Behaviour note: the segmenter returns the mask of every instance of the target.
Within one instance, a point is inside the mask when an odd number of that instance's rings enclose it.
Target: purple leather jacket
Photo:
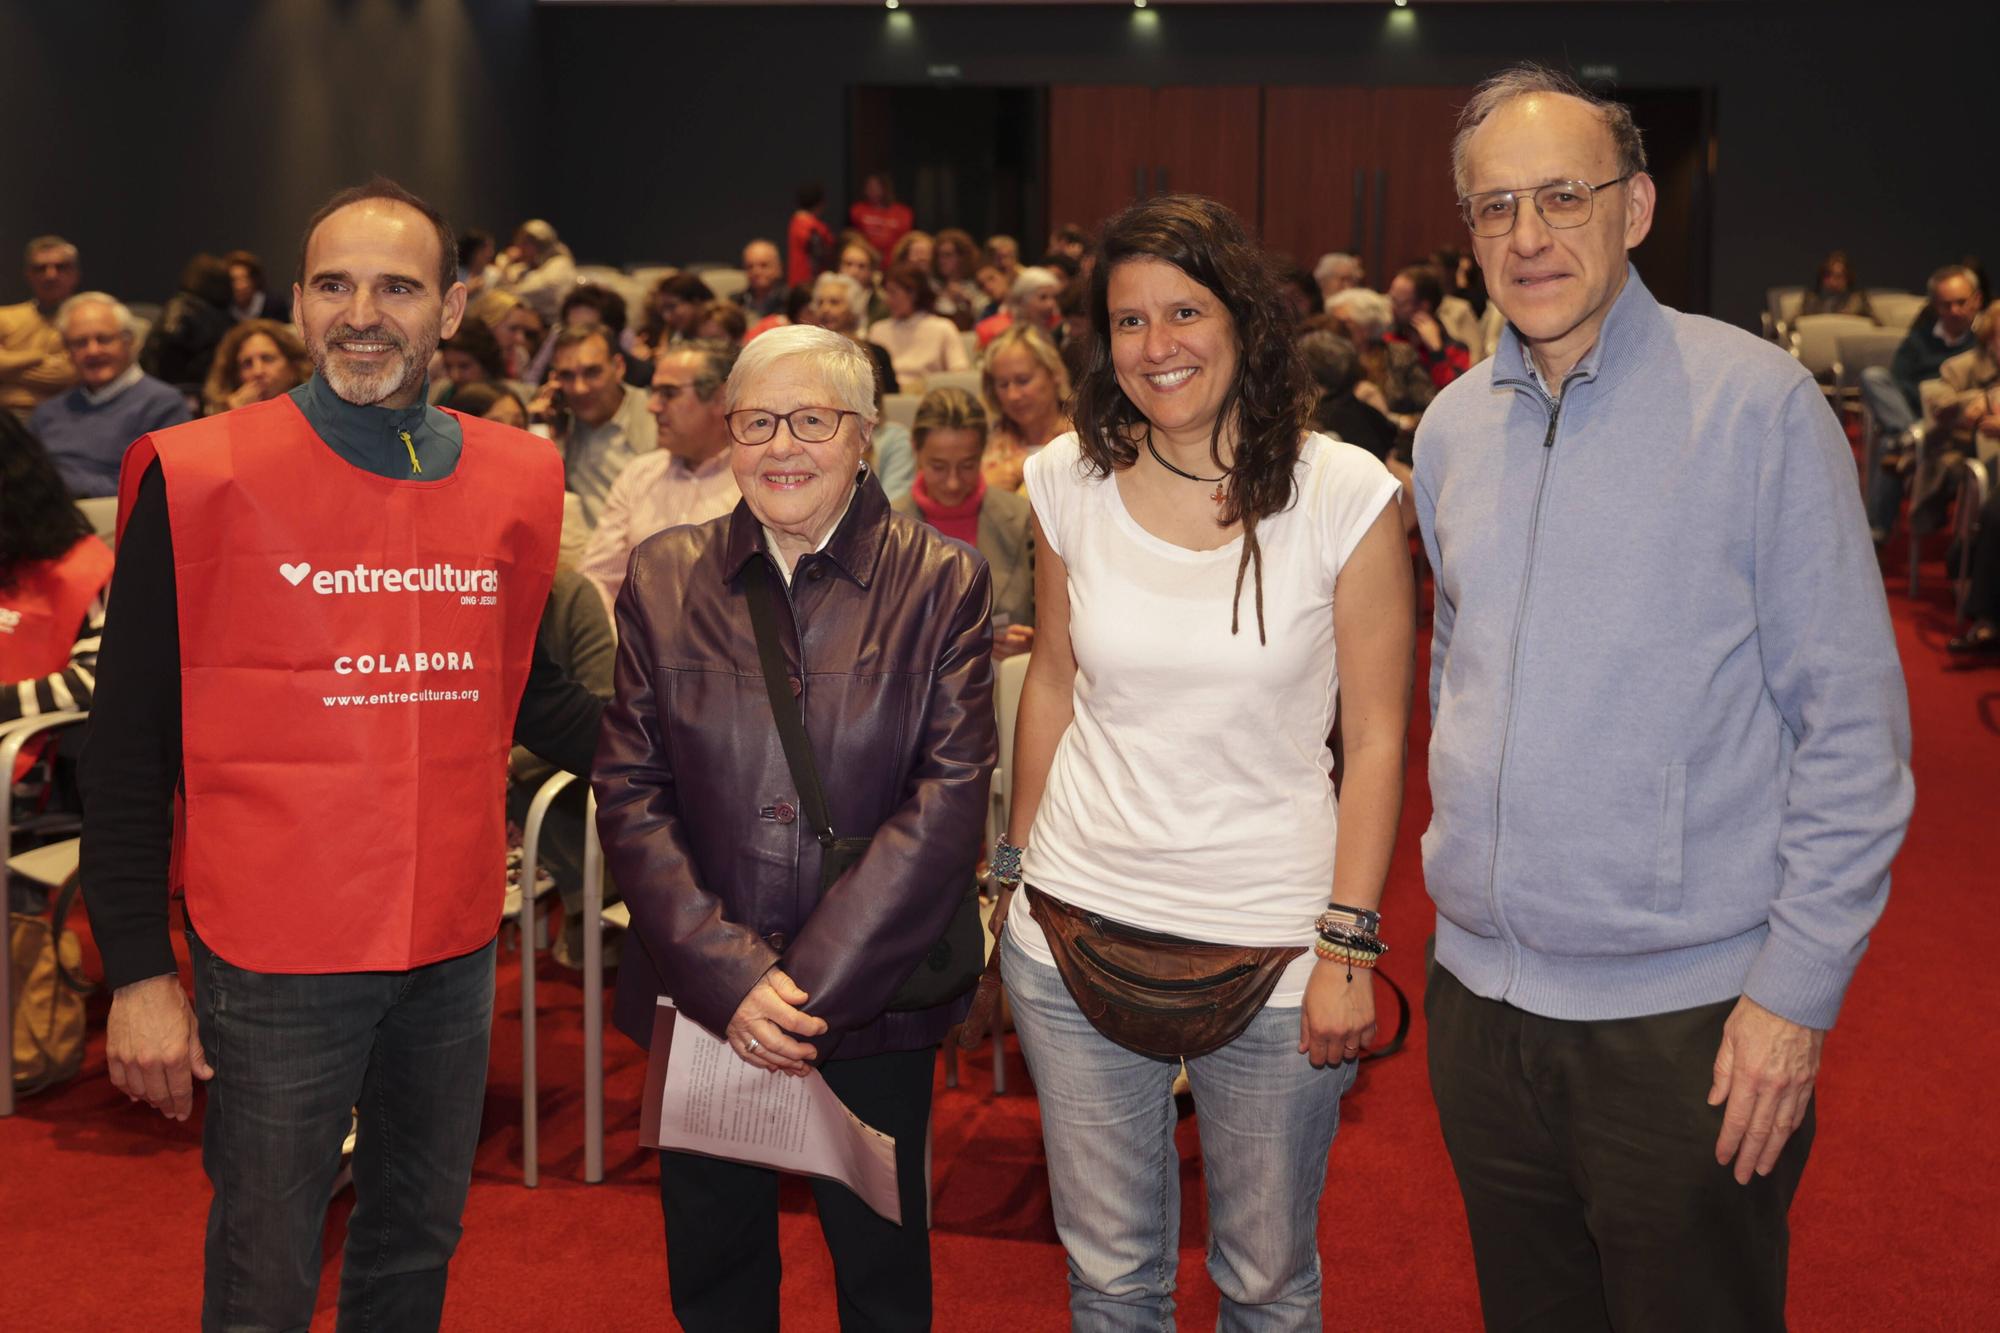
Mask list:
[[[838,837],[873,836],[867,854],[822,896],[819,846],[806,821],[773,721],[740,575],[749,560],[768,560],[759,524],[743,502],[725,518],[668,529],[636,547],[617,605],[616,699],[606,712],[593,777],[606,864],[633,914],[619,970],[615,1024],[643,1046],[650,1040],[656,995],[669,994],[684,1013],[719,1034],[753,986],[777,963],[810,995],[806,1009],[830,1025],[817,1048],[847,1058],[937,1044],[970,1002],[889,1014],[883,1007],[944,930],[977,862],[998,738],[991,694],[989,569],[976,551],[892,510],[872,473],[863,481],[825,550],[801,557],[794,571],[784,649]]]

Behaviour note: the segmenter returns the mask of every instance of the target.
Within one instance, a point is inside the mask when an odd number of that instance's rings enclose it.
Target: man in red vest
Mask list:
[[[336,194],[307,225],[293,305],[317,372],[292,394],[140,438],[127,455],[121,483],[121,547],[83,774],[85,895],[113,994],[106,1058],[115,1087],[179,1120],[191,1112],[194,1080],[208,1080],[203,1159],[215,1191],[207,1231],[203,1328],[303,1328],[312,1318],[325,1209],[353,1115],[355,1192],[338,1301],[340,1327],[436,1328],[470,1177],[482,1109],[504,870],[504,781],[511,738],[578,773],[588,769],[601,706],[538,650],[535,633],[553,575],[561,516],[562,462],[544,440],[427,406],[425,367],[464,311],[452,230],[435,210],[392,181]],[[196,992],[190,1006],[169,944],[168,883],[183,889]]]

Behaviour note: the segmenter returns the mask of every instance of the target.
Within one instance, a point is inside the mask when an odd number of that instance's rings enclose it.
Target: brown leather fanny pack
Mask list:
[[[1195,1057],[1217,1049],[1239,1036],[1265,1004],[1287,965],[1305,951],[1302,946],[1260,947],[1200,942],[1128,926],[1061,902],[1030,885],[1025,886],[1031,912],[1044,933],[1063,982],[1084,1016],[1107,1038],[1137,1053],[1164,1060]]]

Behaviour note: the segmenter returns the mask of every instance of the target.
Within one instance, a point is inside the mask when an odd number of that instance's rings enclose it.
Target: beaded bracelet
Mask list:
[[[996,841],[989,858],[989,869],[995,883],[1010,887],[1019,885],[1022,878],[1022,858],[1024,849],[1013,844],[1003,835]]]
[[[1377,966],[1377,956],[1344,949],[1321,942],[1315,943],[1315,954],[1322,960],[1344,964],[1351,972],[1353,968],[1372,969]]]

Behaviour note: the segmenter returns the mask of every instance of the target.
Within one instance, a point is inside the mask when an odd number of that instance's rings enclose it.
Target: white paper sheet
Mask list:
[[[678,1013],[665,997],[660,997],[650,1051],[642,1140],[650,1146],[696,1153],[830,1179],[847,1186],[872,1209],[893,1223],[902,1224],[894,1139],[855,1118],[815,1069],[802,1078],[764,1071],[745,1063],[723,1040]]]

